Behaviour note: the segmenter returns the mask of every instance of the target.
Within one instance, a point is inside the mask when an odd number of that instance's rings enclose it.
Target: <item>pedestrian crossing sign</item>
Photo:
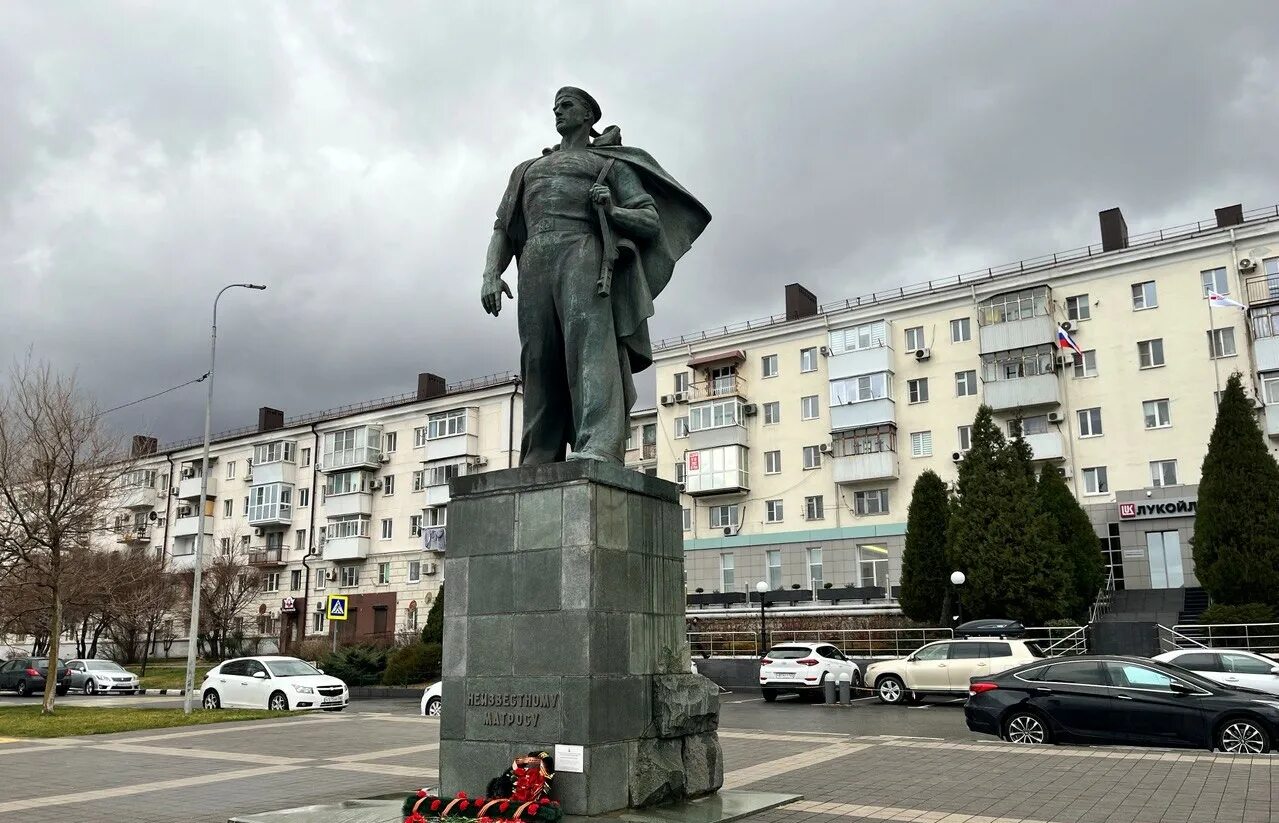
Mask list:
[[[331,620],[338,620],[345,621],[347,618],[348,595],[330,595],[327,600],[328,612],[328,618]]]

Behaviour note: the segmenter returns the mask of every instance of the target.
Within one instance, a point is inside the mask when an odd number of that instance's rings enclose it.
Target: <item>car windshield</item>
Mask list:
[[[277,677],[308,676],[321,674],[318,670],[303,661],[295,659],[288,659],[284,660],[274,660],[264,661],[273,675]]]
[[[97,671],[126,672],[126,669],[111,661],[95,660],[85,661],[86,668],[90,670]]]
[[[813,654],[812,649],[801,647],[775,647],[768,652],[767,657],[774,660],[797,659],[806,657]]]

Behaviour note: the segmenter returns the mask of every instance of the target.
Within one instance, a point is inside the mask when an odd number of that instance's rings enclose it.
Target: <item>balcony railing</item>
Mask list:
[[[1250,277],[1243,282],[1248,305],[1256,305],[1279,302],[1279,276],[1271,274],[1263,274]]]
[[[423,550],[433,552],[444,553],[446,549],[446,526],[429,526],[422,529],[423,546]]]
[[[273,567],[287,565],[284,556],[284,549],[281,547],[271,547],[251,550],[248,555],[248,561],[249,565],[259,567]]]
[[[117,542],[125,544],[139,543],[148,541],[151,536],[151,531],[149,525],[131,526],[121,527],[117,537]]]
[[[642,447],[641,454],[641,459],[648,460],[656,459],[657,455],[657,451],[656,444],[645,443]]]
[[[696,381],[691,384],[692,400],[702,400],[719,397],[746,396],[747,382],[741,375],[729,375]]]

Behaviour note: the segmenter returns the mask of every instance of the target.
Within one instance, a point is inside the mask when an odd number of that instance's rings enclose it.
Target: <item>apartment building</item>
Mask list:
[[[449,384],[436,374],[420,374],[416,392],[287,419],[279,409],[261,408],[257,425],[215,435],[202,497],[202,438],[160,446],[148,437],[133,440],[139,466],[125,481],[114,529],[119,543],[152,546],[173,573],[192,571],[201,504],[204,508],[204,554],[208,559],[235,554],[261,573],[264,591],[246,619],[245,634],[276,638],[278,648],[287,650],[302,638],[329,633],[322,604],[329,592],[350,595],[348,620],[336,629],[344,639],[366,639],[419,629],[441,584],[447,535],[448,480],[460,475],[517,465],[522,412],[519,378],[506,374]]]
[[[658,475],[683,485],[687,586],[703,603],[743,602],[759,580],[773,590],[797,586],[821,600],[826,587],[860,589],[856,597],[891,602],[900,574],[908,504],[915,479],[928,468],[953,482],[979,403],[991,405],[1002,428],[1020,418],[1037,463],[1062,471],[1094,522],[1107,566],[1120,588],[1175,588],[1197,585],[1190,549],[1198,474],[1215,417],[1216,393],[1234,370],[1246,374],[1271,444],[1279,440],[1279,207],[1250,211],[1234,206],[1217,210],[1216,219],[1131,237],[1118,208],[1100,213],[1101,244],[959,276],[951,276],[825,305],[799,284],[787,285],[785,314],[662,341],[655,347],[659,402],[653,431]],[[1245,310],[1208,306],[1209,288],[1247,305]],[[1059,325],[1080,345],[1082,358],[1057,348]]]

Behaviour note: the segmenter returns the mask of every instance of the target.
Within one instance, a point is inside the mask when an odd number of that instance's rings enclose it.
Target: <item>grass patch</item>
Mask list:
[[[140,676],[140,684],[143,689],[183,689],[185,684],[185,665],[179,666],[159,666],[152,664],[147,666],[147,672],[145,676]],[[206,673],[213,666],[205,664],[198,664],[195,671],[195,687],[199,688]],[[141,674],[141,665],[133,665],[125,667],[130,671],[136,674]]]
[[[39,705],[0,707],[0,728],[5,736],[27,738],[44,738],[111,733],[138,730],[171,728],[233,721],[256,720],[272,717],[280,718],[281,713],[262,710],[196,710],[186,716],[181,709],[105,708],[81,706],[57,706],[52,716],[41,716]]]

